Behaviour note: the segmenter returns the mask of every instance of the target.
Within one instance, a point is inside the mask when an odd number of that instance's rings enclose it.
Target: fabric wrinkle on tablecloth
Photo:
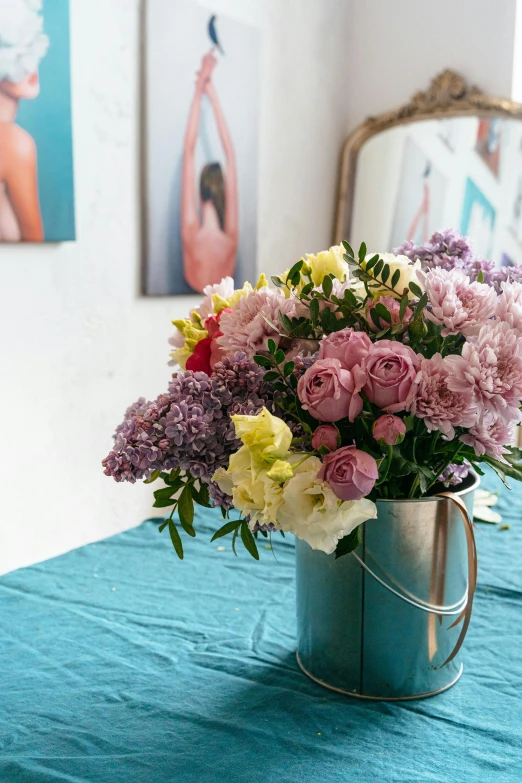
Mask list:
[[[479,555],[479,583],[471,628],[463,650],[464,676],[455,688],[430,700],[400,703],[361,703],[325,690],[302,675],[295,661],[295,593],[292,539],[274,538],[274,556],[260,539],[261,561],[255,564],[243,550],[236,560],[227,539],[208,544],[221,516],[213,511],[197,513],[198,538],[186,540],[186,560],[178,562],[166,533],[159,536],[157,519],[114,537],[0,578],[0,782],[5,783],[168,783],[333,783],[351,781],[378,783],[519,783],[522,779],[522,488],[503,493],[498,506],[510,530],[479,524],[476,533]],[[497,477],[487,474],[487,487],[499,488]]]

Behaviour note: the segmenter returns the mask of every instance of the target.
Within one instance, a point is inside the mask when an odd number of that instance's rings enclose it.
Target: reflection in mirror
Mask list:
[[[357,160],[350,239],[356,247],[364,239],[369,249],[392,250],[408,239],[419,245],[427,242],[434,232],[451,227],[470,237],[476,254],[492,260],[498,265],[522,264],[522,124],[521,120],[502,117],[466,116],[426,120],[394,126],[369,138],[361,147]]]

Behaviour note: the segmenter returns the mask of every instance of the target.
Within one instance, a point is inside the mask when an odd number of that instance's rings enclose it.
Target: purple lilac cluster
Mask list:
[[[141,398],[128,409],[124,421],[116,429],[114,447],[102,463],[106,474],[118,481],[134,482],[139,479],[148,479],[155,470],[169,471],[178,467],[208,484],[216,469],[228,464],[229,456],[240,447],[230,416],[234,414],[256,415],[262,407],[272,405],[268,387],[262,381],[264,371],[241,352],[217,364],[211,377],[202,372],[187,372],[174,373],[167,392],[150,403]],[[215,496],[217,488],[210,486],[211,496],[226,507],[228,499]]]
[[[454,464],[450,464],[439,478],[439,482],[443,483],[445,487],[456,486],[462,483],[463,481],[469,474],[471,467],[470,463],[465,459],[461,465]]]
[[[449,230],[442,232],[435,232],[427,243],[423,245],[415,245],[411,240],[406,242],[393,252],[404,255],[413,260],[420,259],[424,272],[434,268],[441,268],[447,271],[454,269],[460,269],[470,278],[471,282],[475,282],[481,272],[483,282],[493,287],[497,294],[501,293],[503,281],[522,282],[522,265],[496,267],[494,262],[474,255],[469,238],[465,237],[455,230]]]

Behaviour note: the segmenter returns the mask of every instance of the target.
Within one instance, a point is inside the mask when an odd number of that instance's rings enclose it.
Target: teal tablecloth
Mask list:
[[[294,592],[292,542],[278,542],[274,557],[266,550],[257,565],[243,551],[237,561],[229,550],[217,552],[218,543],[208,545],[209,518],[198,518],[199,537],[186,545],[186,561],[178,562],[166,533],[160,536],[154,522],[39,565],[0,578],[0,780],[4,783],[168,783],[339,783],[344,781],[415,783],[519,783],[522,779],[522,491],[502,495],[500,507],[510,530],[483,525],[476,529],[480,561],[480,579],[473,620],[463,654],[465,672],[458,686],[429,700],[399,704],[359,702],[324,690],[299,672],[294,657]]]

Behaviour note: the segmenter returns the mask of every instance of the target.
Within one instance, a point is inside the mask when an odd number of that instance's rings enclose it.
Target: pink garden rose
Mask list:
[[[319,351],[319,359],[324,359],[329,358],[338,359],[346,368],[350,370],[356,365],[361,365],[372,345],[371,340],[365,332],[357,332],[348,327],[347,328],[331,334],[320,342]]]
[[[390,326],[388,322],[381,318],[379,319],[381,327],[377,327],[370,314],[370,310],[378,303],[384,305],[391,315],[391,325],[396,325],[400,323],[407,324],[411,318],[414,312],[407,306],[402,320],[400,317],[400,301],[392,297],[382,296],[378,300],[373,302],[370,300],[367,305],[366,316],[369,326],[372,331],[377,332]]]
[[[301,377],[298,384],[298,395],[304,409],[308,411],[314,418],[324,422],[334,422],[346,417],[352,422],[360,414],[364,403],[359,393],[366,380],[366,375],[357,364],[352,370],[346,369],[338,359],[327,358],[315,362]]]
[[[497,298],[494,288],[486,284],[475,282],[471,283],[469,277],[456,268],[450,271],[440,268],[436,268],[421,276],[431,307],[425,311],[425,316],[434,323],[443,327],[441,334],[445,336],[460,333],[467,337],[478,333],[481,327],[495,314],[497,307]]]
[[[388,446],[393,446],[401,442],[406,432],[406,426],[403,420],[399,417],[388,414],[380,417],[376,420],[373,426],[373,436],[378,441],[383,440]]]
[[[320,426],[313,432],[312,442],[312,446],[315,450],[319,450],[323,446],[332,451],[336,450],[339,444],[339,431],[332,425],[325,424]]]
[[[344,501],[358,500],[368,495],[371,491],[378,477],[378,468],[375,459],[370,455],[352,445],[341,448],[323,457],[323,465],[318,475],[319,478],[327,482],[337,497]]]
[[[381,340],[371,345],[371,349],[363,364],[363,368],[367,373],[367,380],[363,390],[369,400],[380,408],[392,413],[408,409],[415,394],[419,357],[411,348],[396,341],[386,340]]]
[[[478,416],[478,409],[474,400],[471,385],[460,391],[451,391],[447,382],[450,371],[446,362],[438,352],[431,359],[421,358],[420,363],[420,370],[417,377],[418,386],[415,397],[411,406],[411,412],[423,419],[428,431],[439,430],[451,441],[455,436],[454,427],[459,426],[468,428],[474,425]]]

